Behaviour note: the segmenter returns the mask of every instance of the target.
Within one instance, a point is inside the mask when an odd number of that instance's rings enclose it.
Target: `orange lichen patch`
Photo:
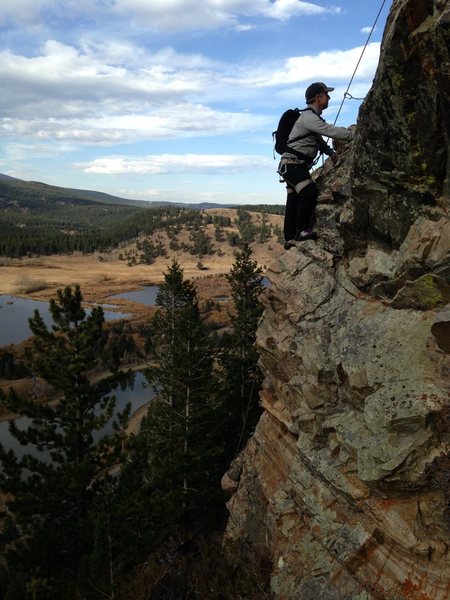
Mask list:
[[[370,586],[370,589],[373,595],[378,598],[386,598],[386,592],[384,588],[380,585],[377,583],[375,583]]]
[[[405,500],[401,498],[378,498],[380,499],[376,499],[376,503],[380,509],[388,511],[390,511],[392,508],[402,504],[405,503]]]
[[[415,584],[408,577],[403,583],[399,592],[401,598],[405,600],[434,600],[431,596],[420,591],[419,585]]]

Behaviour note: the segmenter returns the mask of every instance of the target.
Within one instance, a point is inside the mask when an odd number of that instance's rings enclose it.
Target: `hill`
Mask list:
[[[0,255],[11,257],[30,255],[68,254],[77,251],[83,252],[108,251],[143,235],[151,235],[158,229],[169,231],[183,225],[198,228],[205,219],[201,211],[215,207],[223,210],[224,206],[202,203],[196,205],[155,202],[151,203],[121,198],[95,191],[61,188],[37,182],[28,182],[0,174]],[[279,212],[279,207],[251,207],[259,212]]]
[[[96,191],[72,189],[49,185],[41,182],[26,181],[6,175],[0,173],[0,210],[8,209],[22,211],[30,211],[34,213],[45,212],[54,204],[63,205],[85,205],[102,203],[143,208],[148,208],[149,204],[154,206],[162,203],[148,203],[143,201],[127,199]]]
[[[203,204],[195,208],[189,205],[125,205],[126,200],[98,192],[65,189],[34,182],[27,182],[0,174],[0,249],[1,293],[31,294],[46,298],[54,294],[56,288],[76,281],[82,284],[85,291],[96,298],[101,294],[133,288],[147,282],[159,282],[169,262],[175,257],[187,270],[187,276],[217,275],[228,271],[240,240],[246,240],[253,245],[256,258],[261,265],[268,264],[279,249],[278,242],[282,225],[281,206],[261,206],[233,208]]]
[[[215,203],[197,203],[189,204],[160,201],[146,201],[124,198],[93,190],[67,188],[49,185],[45,183],[33,181],[26,181],[0,173],[0,211],[8,208],[21,211],[26,210],[35,212],[46,211],[55,203],[59,205],[79,205],[83,206],[96,203],[142,208],[151,208],[163,206],[180,206],[193,209],[202,209],[213,208],[223,206]]]
[[[30,255],[19,258],[0,257],[0,294],[25,295],[37,299],[46,300],[54,296],[57,289],[75,283],[80,283],[86,300],[92,302],[108,302],[109,295],[137,289],[146,284],[159,284],[174,257],[183,267],[186,277],[202,281],[214,289],[200,295],[204,298],[220,294],[220,283],[216,277],[228,272],[233,262],[238,242],[243,236],[252,240],[253,257],[264,270],[279,255],[281,248],[279,242],[283,219],[282,215],[251,212],[240,209],[221,208],[202,211],[192,211],[198,221],[189,220],[186,215],[166,228],[162,226],[151,233],[143,234],[106,251],[86,253],[75,252],[47,255]]]

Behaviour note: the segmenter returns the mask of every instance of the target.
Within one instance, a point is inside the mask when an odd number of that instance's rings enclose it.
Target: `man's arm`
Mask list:
[[[321,135],[317,135],[317,140],[320,152],[325,154],[331,157],[334,153],[335,155],[335,150],[327,144]]]
[[[322,136],[323,136],[339,140],[351,141],[354,137],[354,132],[344,127],[337,127],[328,123],[312,111],[304,112],[302,117],[304,126],[309,130]],[[328,154],[330,153],[320,149]]]

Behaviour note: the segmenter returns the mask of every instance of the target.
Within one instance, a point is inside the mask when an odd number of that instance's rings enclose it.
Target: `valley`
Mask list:
[[[222,228],[223,240],[215,240],[214,224],[204,225],[205,234],[211,239],[213,254],[201,255],[193,254],[181,248],[171,251],[169,238],[165,230],[158,230],[149,236],[142,236],[138,239],[106,252],[60,254],[32,256],[25,256],[18,258],[0,257],[0,295],[8,294],[42,300],[48,300],[55,295],[57,289],[78,283],[82,289],[85,300],[90,303],[106,303],[109,296],[137,289],[149,284],[159,284],[163,279],[163,274],[174,257],[180,263],[187,278],[195,280],[200,297],[208,299],[217,294],[219,282],[231,267],[237,247],[229,244],[227,235],[238,235],[239,231],[235,222],[237,218],[237,209],[225,208],[214,208],[201,212],[209,215],[229,219],[230,225]],[[274,232],[282,229],[283,215],[269,214],[264,217],[271,227],[271,235],[263,242],[252,242],[253,258],[264,270],[282,250]],[[159,242],[166,252],[166,256],[157,256],[151,260],[150,264],[131,261],[123,257],[139,255],[137,247],[145,239],[154,243]],[[179,245],[188,242],[190,234],[189,227],[182,227],[176,236]],[[132,309],[135,314],[139,313],[139,307],[121,299],[121,308]],[[262,218],[261,213],[249,212],[253,224],[258,225]]]
[[[157,229],[150,235],[145,235],[104,252],[39,255],[30,255],[16,258],[0,256],[0,327],[10,313],[7,303],[17,303],[16,298],[46,302],[55,297],[58,289],[79,284],[86,306],[102,305],[108,313],[116,313],[119,320],[125,313],[127,325],[135,331],[149,322],[155,310],[154,306],[114,296],[161,283],[167,270],[173,259],[177,260],[183,269],[185,277],[194,282],[204,320],[212,329],[219,330],[229,326],[230,287],[226,277],[234,261],[238,245],[230,245],[230,240],[236,240],[240,234],[238,208],[210,208],[199,212],[202,222],[207,222],[202,227],[203,234],[210,240],[210,253],[203,255],[193,254],[188,250],[193,228],[191,224],[181,225],[175,234],[169,235],[164,228]],[[257,229],[264,219],[267,229],[267,235],[263,242],[257,235],[252,243],[252,259],[266,272],[268,266],[280,253],[282,247],[277,238],[283,222],[283,215],[245,211],[249,222]],[[33,380],[25,378],[4,379],[0,378],[0,389],[7,390],[12,386],[17,392],[34,395]],[[162,254],[142,263],[139,250],[145,243],[158,245]],[[135,430],[144,412],[141,408],[131,418],[130,429]],[[53,396],[50,389],[41,390],[43,399],[50,402]],[[20,354],[22,345],[7,345],[3,348]],[[0,409],[0,421],[12,417],[8,412]],[[143,343],[141,337],[135,333],[135,341],[140,348]],[[214,221],[224,223],[218,235]],[[140,366],[132,362],[126,368]]]

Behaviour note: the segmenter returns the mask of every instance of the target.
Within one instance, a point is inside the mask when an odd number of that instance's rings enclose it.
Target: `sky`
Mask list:
[[[297,0],[0,0],[0,173],[23,179],[72,188],[95,190],[126,198],[152,201],[211,202],[222,204],[283,204],[284,188],[279,182],[273,152],[272,132],[276,127],[280,116],[287,108],[304,107],[304,91],[311,82],[321,81],[335,88],[328,108],[322,115],[328,122],[345,127],[357,122],[358,107],[370,88],[377,67],[383,31],[392,0],[386,0],[349,90],[354,99],[346,99],[337,114],[383,0],[324,0],[316,3]]]

